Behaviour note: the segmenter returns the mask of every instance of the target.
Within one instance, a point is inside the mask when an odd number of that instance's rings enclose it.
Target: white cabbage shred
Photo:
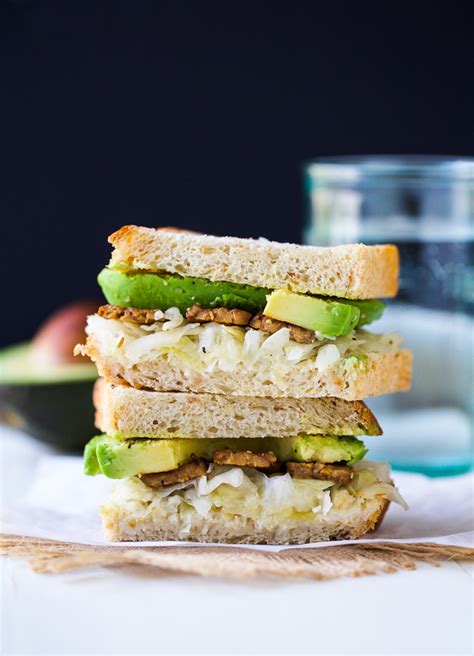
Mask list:
[[[390,481],[387,464],[362,461],[355,466],[355,477],[349,486],[342,486],[332,482],[309,479],[293,479],[289,474],[268,476],[255,470],[224,466],[211,465],[206,476],[162,489],[154,489],[147,486],[137,477],[123,479],[115,487],[111,498],[129,505],[130,511],[137,514],[163,510],[162,500],[166,498],[166,511],[185,515],[191,508],[205,518],[212,512],[220,512],[252,518],[264,524],[273,525],[280,520],[297,522],[306,521],[316,514],[325,517],[333,508],[337,511],[343,511],[374,497],[384,497],[407,508],[407,504]]]
[[[188,370],[208,373],[215,370],[232,371],[238,368],[251,369],[258,362],[260,375],[265,375],[277,385],[296,363],[300,363],[309,373],[313,370],[325,371],[342,358],[347,358],[348,364],[355,355],[354,364],[363,360],[364,355],[376,352],[393,352],[399,348],[402,339],[395,333],[377,335],[361,330],[354,331],[346,337],[328,339],[318,336],[313,344],[299,344],[290,339],[289,330],[284,327],[272,335],[248,327],[226,326],[212,322],[204,324],[188,323],[177,308],[169,308],[163,315],[165,322],[158,321],[149,326],[141,326],[133,323],[102,318],[97,315],[89,316],[87,331],[99,343],[102,353],[121,361],[125,367],[159,358],[165,358]]]

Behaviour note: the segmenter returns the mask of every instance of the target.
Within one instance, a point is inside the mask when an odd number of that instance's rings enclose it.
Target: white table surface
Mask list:
[[[174,653],[219,654],[280,653],[357,654],[471,654],[473,650],[473,586],[474,570],[471,565],[450,562],[437,569],[420,563],[418,571],[326,582],[297,581],[293,582],[265,581],[245,583],[160,574],[151,569],[133,568],[85,570],[62,575],[39,575],[32,573],[26,562],[1,559],[0,654],[161,654]],[[21,493],[38,457],[47,450],[22,434],[0,429],[1,503],[6,503]]]

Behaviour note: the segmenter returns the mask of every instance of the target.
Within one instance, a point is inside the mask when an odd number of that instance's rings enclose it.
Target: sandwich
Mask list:
[[[391,501],[406,505],[391,480],[388,465],[369,461],[363,435],[381,435],[381,427],[361,398],[409,389],[412,357],[396,333],[373,334],[366,327],[381,316],[386,306],[379,298],[397,294],[398,258],[396,247],[358,245],[320,248],[247,239],[214,237],[179,231],[126,226],[108,238],[114,247],[111,262],[98,276],[107,302],[88,318],[86,343],[75,350],[93,359],[101,375],[94,392],[97,428],[102,432],[85,445],[84,473],[115,478],[114,489],[100,510],[106,537],[114,541],[159,540],[190,540],[203,542],[293,544],[360,537],[378,526]]]
[[[89,319],[87,344],[80,350],[95,362],[101,375],[112,381],[142,389],[266,397],[335,397],[352,400],[409,389],[411,374],[411,353],[402,347],[397,334],[373,334],[365,328],[382,315],[386,305],[376,298],[394,296],[397,290],[398,256],[396,247],[355,245],[323,248],[245,239],[215,237],[132,226],[126,226],[108,238],[114,247],[110,266],[101,272],[98,279],[108,303]]]
[[[379,435],[381,430],[374,416],[362,401],[350,402],[333,398],[305,399],[233,396],[139,390],[99,379],[94,394],[97,427],[103,432],[86,445],[84,461],[86,475],[103,474],[118,481],[101,511],[106,537],[114,541],[155,540],[192,540],[212,542],[289,544],[360,537],[380,522],[390,500],[405,503],[391,482],[387,466],[364,459],[367,449],[360,437],[365,434]]]

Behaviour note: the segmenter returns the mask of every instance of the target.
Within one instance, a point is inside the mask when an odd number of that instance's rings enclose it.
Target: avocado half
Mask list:
[[[92,401],[93,386],[98,376],[96,368],[93,364],[64,364],[48,368],[39,368],[32,363],[30,355],[31,349],[30,343],[23,343],[0,350],[0,419],[8,424],[26,431],[42,441],[68,451],[81,451],[88,440],[96,434]]]

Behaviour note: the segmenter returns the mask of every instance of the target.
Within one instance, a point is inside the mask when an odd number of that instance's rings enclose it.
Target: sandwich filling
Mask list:
[[[363,442],[355,437],[341,437],[314,435],[303,435],[292,437],[239,438],[133,439],[123,439],[106,435],[98,435],[86,445],[84,456],[85,473],[93,475],[102,473],[111,478],[124,478],[129,476],[153,473],[175,471],[197,460],[223,465],[235,465],[273,471],[286,470],[300,478],[337,476],[343,473],[322,467],[318,472],[295,466],[301,464],[340,465],[344,466],[353,465],[360,461],[367,451]],[[289,463],[293,463],[294,467],[287,468]]]
[[[227,282],[214,282],[200,278],[184,277],[168,274],[125,272],[115,269],[105,268],[99,275],[98,280],[109,303],[114,306],[165,310],[171,307],[177,307],[183,315],[194,305],[204,309],[239,310],[237,325],[251,325],[252,315],[262,315],[266,317],[312,331],[315,335],[333,338],[346,335],[356,327],[370,323],[381,316],[386,306],[382,302],[374,300],[362,301],[298,294],[283,290],[274,290]]]
[[[99,274],[99,282],[109,304],[101,307],[96,315],[89,317],[86,331],[93,339],[92,349],[79,345],[75,352],[93,356],[94,347],[104,356],[110,356],[126,370],[147,362],[162,358],[170,365],[186,370],[208,374],[216,370],[225,372],[258,370],[258,375],[284,390],[284,379],[296,365],[301,372],[310,376],[316,371],[322,372],[336,363],[355,375],[364,370],[367,357],[375,353],[396,353],[402,341],[396,333],[374,335],[360,327],[380,317],[386,306],[378,300],[351,300],[295,294],[286,290],[272,290],[226,282],[215,282],[198,278],[183,278],[169,274],[124,272],[119,269],[106,268]]]
[[[244,376],[248,370],[254,372],[263,380],[268,380],[285,390],[285,378],[296,368],[310,378],[316,371],[320,373],[338,363],[354,375],[364,371],[368,357],[375,353],[396,353],[402,341],[397,333],[373,334],[360,329],[352,331],[348,336],[331,339],[322,337],[309,343],[302,343],[295,340],[290,328],[284,326],[271,333],[248,326],[225,325],[215,322],[201,323],[186,320],[177,307],[164,310],[158,310],[153,313],[154,322],[140,324],[130,320],[130,310],[117,320],[98,315],[89,316],[86,331],[101,354],[112,358],[127,370],[138,364],[163,359],[170,365],[201,373],[211,374],[215,371],[241,371]],[[88,347],[78,346],[76,352],[90,354]]]
[[[205,518],[216,515],[255,521],[270,531],[283,521],[287,526],[305,522],[319,515],[323,518],[363,507],[374,500],[393,500],[406,508],[406,504],[391,482],[387,465],[363,460],[366,450],[363,442],[353,437],[299,436],[292,438],[138,439],[126,440],[101,434],[92,439],[86,447],[84,457],[85,473],[90,475],[103,474],[110,478],[119,479],[106,506],[101,510],[108,516],[116,508],[127,508],[132,521],[160,517],[178,523],[181,537],[185,538],[191,522],[197,515]]]
[[[350,537],[350,523],[358,514],[392,501],[407,509],[406,503],[390,480],[388,465],[363,460],[353,467],[353,477],[349,484],[313,479],[303,479],[292,477],[289,473],[269,475],[256,469],[213,465],[209,465],[207,473],[193,479],[162,487],[153,487],[145,483],[142,477],[134,476],[116,482],[106,503],[102,506],[101,511],[105,526],[120,523],[123,532],[149,524],[171,523],[180,539],[205,537],[206,521],[217,518],[223,523],[238,523],[251,526],[250,535],[255,530],[275,531],[294,528],[315,521],[321,526],[328,522],[339,522],[347,527]],[[380,511],[376,511],[376,518],[380,520]]]
[[[205,374],[215,371],[258,370],[259,375],[281,387],[285,376],[296,366],[310,377],[316,369],[320,373],[340,360],[345,369],[357,373],[363,370],[368,355],[375,353],[392,353],[398,350],[402,340],[394,333],[374,335],[360,327],[382,316],[385,305],[377,300],[353,301],[291,293],[285,290],[272,290],[225,282],[217,282],[196,278],[184,278],[167,274],[126,272],[107,268],[100,273],[99,281],[109,304],[100,308],[97,314],[89,317],[87,331],[103,355],[112,357],[126,369],[163,357],[170,365]],[[86,347],[79,346],[76,352],[92,355]]]

